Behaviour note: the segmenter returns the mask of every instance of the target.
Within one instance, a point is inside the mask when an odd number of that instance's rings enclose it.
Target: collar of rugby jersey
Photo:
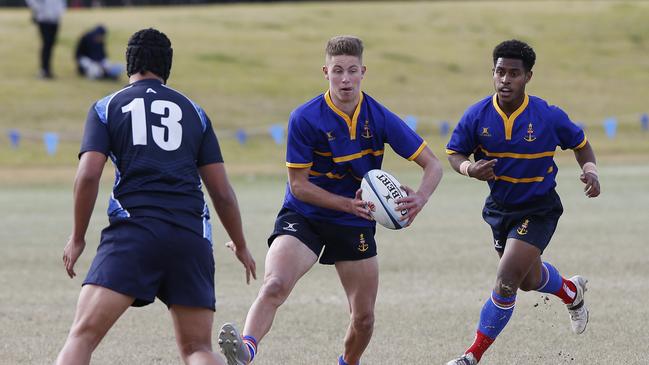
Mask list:
[[[505,140],[511,140],[513,127],[515,121],[518,116],[523,113],[528,105],[529,101],[529,97],[527,93],[525,93],[523,102],[508,118],[503,110],[499,107],[497,99],[497,94],[495,93],[492,98],[492,103],[495,109],[501,117],[503,121],[505,130]]]
[[[332,100],[330,96],[329,90],[328,89],[324,96],[325,100],[330,109],[338,115],[344,120],[348,127],[350,136],[350,140],[356,139],[356,132],[357,120],[360,113],[363,100],[363,94],[361,91],[359,101],[352,116],[351,120],[348,115],[337,107],[335,105]]]

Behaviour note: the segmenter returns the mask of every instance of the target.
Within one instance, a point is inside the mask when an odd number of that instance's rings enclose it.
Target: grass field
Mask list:
[[[483,364],[617,364],[648,364],[645,341],[649,312],[646,306],[649,292],[646,237],[649,167],[604,166],[601,170],[603,195],[592,201],[583,196],[573,163],[561,163],[559,186],[566,212],[545,257],[567,275],[579,273],[590,279],[587,297],[592,319],[584,336],[571,335],[565,307],[554,297],[545,302],[539,293],[520,293],[514,317],[485,358]],[[405,231],[378,230],[381,278],[375,335],[364,359],[364,364],[441,364],[462,351],[472,338],[480,308],[493,286],[497,257],[491,248],[489,228],[481,221],[480,210],[487,187],[450,172],[414,225]],[[6,213],[0,236],[0,338],[0,364],[50,364],[63,343],[73,315],[81,278],[68,280],[59,259],[70,228],[71,193],[68,184],[26,184],[7,186],[0,191],[0,204]],[[263,341],[257,365],[295,364],[315,365],[333,364],[340,350],[347,319],[345,296],[332,267],[316,266],[299,284],[280,312],[269,336]],[[178,364],[171,321],[163,304],[157,302],[147,307],[128,310],[97,350],[93,364]],[[265,237],[270,231],[282,197],[284,181],[279,178],[233,179],[241,204],[248,241],[261,268],[266,250]],[[227,240],[221,228],[214,231],[218,306],[215,322],[234,321],[240,325],[261,283],[246,286],[240,265],[220,243]],[[110,183],[103,187],[88,236],[88,246],[78,265],[78,272],[83,278],[96,248],[99,231],[106,223],[105,210]],[[415,185],[419,176],[396,161],[391,167],[405,183]]]
[[[226,162],[241,204],[247,237],[262,273],[267,237],[282,199],[285,181],[284,148],[260,136],[241,146],[229,135],[236,127],[262,131],[272,123],[284,123],[291,109],[327,88],[320,72],[324,44],[331,35],[349,33],[361,36],[366,42],[364,90],[401,115],[413,114],[420,118],[420,130],[440,159],[447,139],[436,131],[439,120],[456,121],[468,105],[492,92],[490,52],[495,43],[515,36],[532,43],[538,54],[534,77],[527,90],[563,107],[575,121],[583,122],[599,159],[603,196],[593,200],[585,199],[571,152],[559,152],[559,189],[566,211],[545,257],[566,275],[581,274],[590,279],[587,297],[592,319],[584,336],[572,336],[564,306],[555,298],[546,301],[539,293],[520,294],[513,319],[480,364],[648,364],[645,324],[649,323],[649,251],[646,228],[649,217],[649,134],[639,131],[638,115],[647,111],[649,76],[649,2],[600,1],[448,2],[353,2],[71,10],[66,13],[55,53],[56,82],[36,80],[38,39],[26,9],[0,9],[0,205],[5,213],[0,232],[0,365],[52,363],[69,330],[80,285],[96,249],[99,232],[107,222],[105,212],[113,171],[107,166],[86,249],[78,265],[79,279],[68,280],[60,259],[71,225],[71,188],[82,125],[89,105],[120,85],[78,79],[71,60],[75,40],[82,31],[100,22],[108,26],[110,57],[121,59],[128,36],[142,27],[155,26],[166,32],[173,42],[175,57],[170,83],[200,103],[211,116],[219,134]],[[439,188],[413,226],[401,232],[378,229],[381,278],[375,334],[364,358],[363,365],[442,364],[462,352],[472,339],[479,312],[493,285],[497,260],[490,243],[490,231],[479,215],[487,187],[448,170]],[[347,322],[347,304],[333,267],[316,266],[300,283],[281,310],[270,335],[261,344],[257,365],[323,365],[335,363]],[[92,364],[180,364],[166,307],[158,302],[145,308],[129,310],[99,347]],[[221,243],[227,240],[222,229],[214,224],[217,295],[216,327],[228,320],[240,325],[261,284],[245,285],[241,267]],[[415,186],[419,178],[411,165],[387,153],[385,166],[404,182]],[[56,156],[46,156],[38,133],[58,131],[64,139]],[[600,126],[603,118],[617,115],[620,125],[617,139],[607,139]],[[30,132],[19,149],[10,148],[5,134],[10,127]]]
[[[646,93],[649,82],[649,22],[649,2],[591,1],[452,2],[379,2],[291,3],[161,8],[156,7],[71,10],[65,14],[54,56],[54,69],[59,78],[55,83],[36,80],[38,37],[26,9],[0,9],[0,55],[0,78],[4,81],[0,93],[0,166],[74,165],[74,154],[89,105],[119,87],[112,83],[92,83],[78,77],[72,59],[75,43],[81,32],[100,22],[108,26],[108,56],[121,61],[127,39],[134,31],[152,25],[168,33],[176,52],[169,84],[183,91],[204,107],[225,140],[236,127],[264,131],[271,123],[285,123],[290,110],[327,88],[320,70],[325,42],[331,35],[350,33],[358,35],[366,41],[365,63],[369,66],[363,89],[403,117],[410,114],[419,117],[420,131],[430,139],[435,137],[441,119],[455,123],[468,105],[491,93],[491,49],[502,40],[517,37],[530,42],[537,49],[537,64],[528,91],[564,108],[574,120],[584,123],[599,152],[633,158],[639,153],[649,154],[648,133],[639,133],[639,114],[647,111]],[[246,145],[242,154],[234,147],[236,163],[281,155],[268,138]],[[53,157],[46,156],[38,133],[46,131],[60,132],[64,140],[61,153]],[[9,150],[6,134],[8,127],[35,132],[19,152]],[[619,139],[606,140],[600,123],[612,115],[619,119]],[[430,144],[440,148],[447,141],[439,139]]]

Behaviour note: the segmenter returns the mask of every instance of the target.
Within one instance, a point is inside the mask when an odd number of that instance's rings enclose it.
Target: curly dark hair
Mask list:
[[[518,40],[513,39],[505,41],[496,46],[493,51],[493,58],[494,66],[499,58],[521,59],[521,60],[526,71],[531,71],[535,63],[536,56],[533,48],[526,43]]]
[[[159,76],[166,82],[169,76],[172,63],[173,50],[169,39],[164,33],[152,28],[140,30],[132,35],[128,42],[126,53],[127,67],[127,75],[130,76],[137,73],[149,71]]]

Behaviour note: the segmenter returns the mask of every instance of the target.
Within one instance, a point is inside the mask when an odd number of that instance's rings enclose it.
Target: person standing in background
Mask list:
[[[39,77],[43,79],[50,79],[54,78],[51,69],[51,61],[52,51],[55,43],[61,17],[66,8],[66,4],[65,0],[26,0],[27,5],[31,8],[32,14],[32,19],[38,26],[42,44],[40,55],[40,68]]]

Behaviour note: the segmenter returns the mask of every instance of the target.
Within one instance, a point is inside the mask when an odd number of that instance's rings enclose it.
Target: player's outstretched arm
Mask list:
[[[74,220],[72,233],[64,249],[63,258],[63,262],[68,275],[72,278],[76,275],[74,268],[75,263],[82,253],[86,245],[85,236],[97,197],[101,175],[107,158],[103,153],[93,151],[89,151],[82,154],[80,160],[74,184]]]
[[[594,152],[589,142],[587,142],[582,148],[573,150],[577,161],[582,169],[582,173],[580,176],[580,180],[585,184],[584,191],[587,197],[592,198],[599,196],[600,192],[600,184],[598,178],[598,174],[596,166],[596,160]]]
[[[353,199],[331,193],[308,181],[309,172],[309,168],[288,168],[289,185],[292,193],[296,198],[304,202],[325,208],[345,212],[370,220],[372,220],[371,214],[366,202],[361,199],[361,190],[356,191],[355,197]]]
[[[204,184],[212,200],[215,209],[218,215],[220,220],[233,243],[230,247],[234,252],[237,258],[243,265],[246,271],[246,282],[249,283],[251,275],[256,280],[256,263],[248,249],[243,232],[241,216],[236,196],[229,182],[223,163],[213,163],[199,167],[199,171]]]
[[[405,185],[401,187],[407,192],[408,196],[403,198],[397,199],[395,202],[400,205],[396,210],[408,209],[408,213],[400,220],[407,220],[409,226],[413,221],[419,212],[421,211],[428,200],[437,187],[443,175],[443,170],[440,162],[430,149],[427,146],[414,161],[423,168],[423,174],[420,185],[417,191]]]
[[[494,166],[496,165],[498,159],[486,160],[480,160],[474,163],[469,160],[467,156],[457,153],[455,153],[448,156],[449,163],[454,170],[461,174],[483,181],[491,180],[495,178]]]

